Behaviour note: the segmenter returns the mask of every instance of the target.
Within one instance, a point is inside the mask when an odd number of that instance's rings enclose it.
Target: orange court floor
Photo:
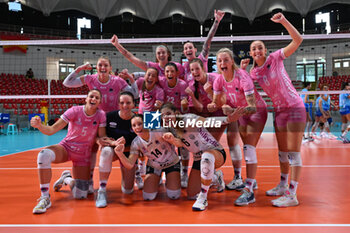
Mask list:
[[[297,192],[300,205],[296,207],[281,208],[273,207],[270,201],[275,198],[266,196],[265,192],[275,186],[279,181],[280,177],[277,144],[273,134],[269,133],[264,133],[257,147],[258,161],[258,169],[257,176],[258,188],[255,192],[256,202],[245,207],[234,206],[234,201],[241,193],[227,190],[221,193],[216,193],[215,189],[211,189],[208,195],[208,207],[205,211],[199,212],[192,211],[193,200],[187,200],[184,188],[180,200],[170,200],[166,195],[164,184],[160,186],[157,198],[153,201],[142,201],[142,191],[136,189],[132,195],[123,195],[120,188],[121,184],[120,166],[118,161],[114,162],[112,171],[107,187],[108,207],[100,209],[95,207],[94,195],[89,195],[88,200],[74,200],[68,188],[64,187],[61,192],[54,192],[52,188],[53,182],[60,177],[61,171],[71,168],[71,162],[53,165],[53,176],[50,189],[52,205],[44,214],[36,215],[32,214],[32,210],[35,205],[40,193],[36,164],[36,158],[40,149],[36,149],[0,157],[0,232],[82,232],[86,233],[95,232],[154,232],[165,232],[170,233],[177,232],[242,232],[246,233],[259,232],[281,232],[285,233],[304,232],[321,233],[325,232],[340,233],[350,232],[350,199],[348,195],[350,191],[350,144],[344,144],[340,141],[321,139],[303,144],[302,149],[303,169]],[[224,173],[224,177],[226,184],[234,177],[229,153],[224,166],[220,168]],[[98,169],[96,167],[94,177],[95,190],[98,188]],[[226,139],[222,137],[221,141],[228,152]],[[245,167],[241,173],[245,178]]]

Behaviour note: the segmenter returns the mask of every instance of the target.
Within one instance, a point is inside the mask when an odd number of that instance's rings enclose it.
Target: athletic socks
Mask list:
[[[41,196],[45,197],[49,197],[50,196],[49,193],[50,183],[46,183],[48,184],[40,184]]]

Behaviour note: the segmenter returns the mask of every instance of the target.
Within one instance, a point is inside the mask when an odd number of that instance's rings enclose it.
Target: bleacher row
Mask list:
[[[80,98],[69,98],[65,99],[51,99],[50,103],[48,99],[0,99],[0,109],[5,113],[11,113],[17,115],[27,115],[33,113],[40,113],[40,110],[43,104],[48,104],[51,115],[60,115],[67,109],[74,105],[84,104],[84,99]],[[2,73],[0,76],[0,95],[48,95],[48,80],[44,79],[27,79],[24,75],[14,74],[8,74]],[[68,88],[63,85],[63,80],[51,80],[50,87],[51,95],[84,95],[89,91],[87,86],[76,88]],[[345,75],[341,76],[336,76],[328,77],[330,76],[320,77],[317,86],[319,91],[320,86],[325,83],[329,84],[330,90],[341,90],[341,82],[350,82],[350,75]],[[291,81],[297,91],[301,91],[303,88],[303,83],[300,81]],[[331,98],[337,106],[339,104],[338,95],[331,95]],[[270,98],[264,95],[264,99],[269,107],[272,107],[272,103]],[[256,84],[258,92],[263,92],[262,88]],[[46,101],[46,103],[42,101]]]
[[[33,113],[40,113],[40,110],[44,105],[48,107],[51,115],[60,115],[67,109],[74,105],[84,104],[84,99],[82,98],[51,99],[50,103],[48,99],[40,99],[0,99],[0,110],[4,113],[10,113],[16,115],[27,115]],[[42,79],[27,79],[24,75],[14,74],[8,74],[2,73],[0,76],[0,95],[48,95],[48,80]],[[76,88],[68,88],[62,85],[63,80],[51,80],[50,87],[51,95],[86,95],[88,88],[87,86]]]
[[[329,90],[341,90],[341,86],[343,82],[350,82],[350,75],[343,75],[341,76],[327,76],[321,77],[319,78],[317,88],[318,86],[318,90],[320,90],[321,86],[326,83],[329,85]],[[336,106],[339,106],[339,96],[336,94],[331,94],[330,96],[332,101],[333,101]]]

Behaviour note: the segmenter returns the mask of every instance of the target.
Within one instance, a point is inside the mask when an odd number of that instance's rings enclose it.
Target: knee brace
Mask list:
[[[256,149],[254,146],[247,144],[243,146],[243,150],[246,163],[247,164],[257,164],[257,160]]]
[[[110,147],[103,147],[100,154],[99,169],[100,172],[104,172],[108,173],[111,172],[112,166],[112,164],[114,153],[113,149]]]
[[[72,193],[74,198],[77,199],[83,199],[87,198],[88,191],[88,187],[89,185],[87,180],[75,179],[75,183],[73,188],[72,189]]]
[[[215,157],[211,153],[205,152],[202,154],[201,163],[201,178],[205,180],[212,180],[213,174],[214,176],[215,164]]]
[[[289,162],[288,156],[288,152],[279,151],[279,160],[281,163],[285,163]]]
[[[182,160],[189,160],[189,152],[186,148],[182,147],[181,147],[177,149],[179,150],[178,151],[180,155]]]
[[[55,159],[55,153],[50,149],[44,149],[40,151],[37,158],[37,164],[39,169],[44,169],[51,168],[51,164]]]
[[[170,199],[175,199],[173,200],[178,199],[179,199],[181,195],[181,189],[176,190],[172,190],[166,189],[167,195]]]
[[[288,155],[289,160],[289,164],[293,167],[294,166],[302,166],[302,160],[300,154],[300,152],[289,152]]]
[[[229,148],[231,159],[233,161],[242,160],[242,155],[241,150],[239,144],[237,144]]]
[[[157,195],[157,192],[152,193],[148,193],[143,191],[143,199],[145,200],[149,200],[150,201],[155,199]]]
[[[130,189],[125,189],[123,185],[121,185],[121,191],[125,194],[132,194],[134,190],[134,188]]]

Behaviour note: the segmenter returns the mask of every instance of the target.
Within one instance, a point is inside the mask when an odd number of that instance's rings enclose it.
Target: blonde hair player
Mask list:
[[[37,160],[40,184],[41,196],[38,200],[38,204],[34,207],[33,212],[35,214],[45,213],[51,206],[49,190],[52,173],[51,168],[51,163],[62,163],[68,161],[73,161],[73,179],[69,170],[63,172],[59,180],[55,182],[54,187],[55,191],[59,191],[63,185],[69,185],[71,189],[74,198],[79,199],[86,198],[88,191],[88,181],[90,177],[91,149],[97,138],[100,144],[104,145],[108,144],[105,131],[106,117],[104,112],[98,109],[101,99],[101,93],[97,90],[90,90],[86,99],[86,104],[82,106],[74,106],[67,110],[55,124],[51,126],[42,125],[40,118],[35,117],[31,119],[30,123],[32,127],[39,129],[43,134],[52,135],[62,129],[69,124],[67,136],[58,144],[46,147],[38,154]]]
[[[222,107],[225,114],[233,112],[234,108],[240,107],[244,107],[245,113],[238,121],[240,135],[244,145],[243,150],[244,158],[246,162],[246,168],[247,178],[245,184],[235,187],[236,190],[242,190],[242,193],[235,202],[236,205],[243,206],[255,202],[255,198],[253,189],[256,184],[257,161],[256,146],[259,140],[267,119],[266,103],[265,102],[257,91],[251,78],[245,70],[236,67],[232,51],[226,47],[217,51],[217,64],[220,75],[219,77],[215,79],[213,86],[214,93],[213,102],[210,106],[213,106],[215,111],[217,107]],[[235,179],[226,187],[230,189],[234,183]],[[226,102],[221,103],[221,99],[226,99]],[[239,137],[236,133],[233,135]]]

